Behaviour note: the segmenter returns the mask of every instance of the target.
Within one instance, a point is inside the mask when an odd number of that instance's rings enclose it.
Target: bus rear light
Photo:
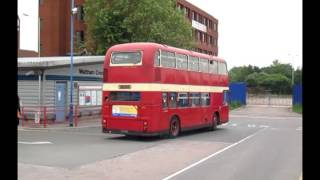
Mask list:
[[[148,124],[147,121],[144,121],[143,124],[143,131],[147,131],[148,127],[147,128]]]
[[[103,119],[103,124],[106,124],[107,121],[105,120],[107,119]]]

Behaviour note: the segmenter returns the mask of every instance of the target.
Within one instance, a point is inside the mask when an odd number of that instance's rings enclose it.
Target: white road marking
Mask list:
[[[33,145],[46,144],[54,144],[51,142],[45,141],[41,142],[43,141],[30,142],[18,141],[19,144],[26,144]]]
[[[242,139],[237,142],[230,145],[212,154],[194,163],[176,172],[162,179],[163,180],[167,180],[172,178],[195,166],[196,166],[201,163],[219,154],[226,150],[231,148],[251,138],[260,132],[268,128],[263,128],[265,129],[261,129],[254,133]]]
[[[300,131],[302,130],[302,127],[299,127],[295,130]]]
[[[266,128],[270,126],[265,125],[261,125],[258,127],[262,128]]]
[[[248,124],[248,127],[256,127],[256,125],[254,124]]]
[[[220,126],[226,126],[230,123],[225,123]]]
[[[282,117],[278,117],[262,116],[256,116],[240,115],[230,115],[229,117],[235,118],[239,117],[237,118],[247,118],[262,119],[302,119],[302,117],[292,116]]]
[[[234,123],[229,126],[238,126],[236,125],[238,124]]]

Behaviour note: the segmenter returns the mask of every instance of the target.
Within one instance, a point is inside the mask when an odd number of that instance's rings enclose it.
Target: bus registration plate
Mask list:
[[[116,116],[129,117],[137,117],[137,106],[129,105],[113,105],[112,108],[112,116]]]

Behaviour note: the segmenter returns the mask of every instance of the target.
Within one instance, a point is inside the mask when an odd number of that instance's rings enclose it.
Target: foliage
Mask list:
[[[300,83],[302,83],[302,69],[297,68],[299,69],[295,70],[294,75],[294,80],[295,84]]]
[[[302,104],[297,104],[293,105],[292,109],[293,111],[294,112],[302,114],[303,109]]]
[[[248,91],[252,93],[259,93],[269,91],[273,93],[282,93],[287,94],[291,93],[292,79],[292,73],[293,67],[289,64],[285,64],[281,63],[277,60],[274,60],[270,66],[260,68],[251,65],[247,66],[236,67],[232,68],[229,72],[231,82],[246,82],[249,88]],[[294,83],[302,83],[302,69],[297,69],[294,73]]]
[[[266,78],[262,80],[260,85],[266,89],[268,89],[272,90],[273,93],[282,93],[280,94],[286,93],[290,93],[291,91],[291,83],[289,79],[285,76],[281,74],[271,74],[266,77]]]
[[[192,28],[190,22],[185,17],[183,12],[175,7],[175,0],[141,0],[137,1],[133,0],[87,0],[85,3],[85,21],[88,27],[86,33],[86,45],[88,50],[94,52],[97,54],[104,54],[107,48],[115,44],[131,42],[154,42],[166,44],[177,47],[188,49],[194,48],[192,33]]]
[[[293,68],[291,64],[285,64],[279,63],[279,61],[278,60],[274,60],[272,64],[273,65],[271,65],[267,67],[261,68],[261,72],[262,71],[269,74],[281,74],[285,76],[289,79],[291,80],[292,76],[292,72]]]
[[[250,66],[247,66],[235,67],[230,70],[229,73],[231,80],[231,82],[241,82],[245,81],[245,78],[250,74],[256,72],[260,72],[260,69],[258,67],[249,65]]]
[[[233,110],[242,106],[241,102],[237,101],[233,101],[231,102],[229,108],[230,106],[230,110]]]

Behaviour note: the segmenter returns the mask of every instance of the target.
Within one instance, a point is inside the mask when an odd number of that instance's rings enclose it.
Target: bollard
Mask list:
[[[21,126],[24,127],[24,107],[22,107],[21,110]]]
[[[74,115],[75,127],[77,127],[78,119],[78,105],[75,105],[75,114]]]
[[[47,119],[46,114],[46,107],[43,107],[44,117],[44,128],[46,128]]]

